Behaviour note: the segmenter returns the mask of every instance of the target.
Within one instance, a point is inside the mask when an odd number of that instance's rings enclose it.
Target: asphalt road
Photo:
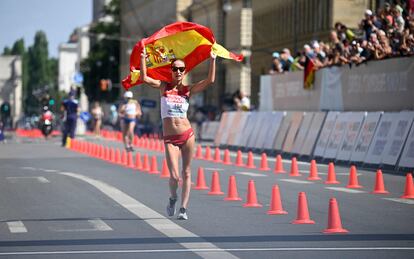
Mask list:
[[[414,258],[414,200],[399,199],[404,192],[405,176],[394,174],[384,174],[385,187],[390,193],[386,195],[371,194],[375,181],[375,172],[358,170],[359,183],[365,187],[354,191],[347,188],[349,168],[337,166],[335,170],[339,185],[327,185],[322,182],[326,181],[328,166],[318,164],[319,176],[324,180],[315,182],[306,180],[309,173],[309,163],[299,161],[300,177],[232,166],[201,160],[193,160],[193,182],[196,182],[198,166],[204,168],[207,185],[210,186],[213,171],[219,172],[223,196],[210,196],[207,191],[192,190],[189,209],[189,220],[183,221],[166,217],[165,208],[168,198],[168,181],[160,177],[95,158],[59,146],[59,138],[50,140],[17,138],[0,145],[0,257],[11,258],[242,258]],[[333,197],[337,199],[343,228],[349,230],[348,234],[323,234],[323,230],[327,228],[329,200]],[[310,217],[316,224],[296,225],[290,223],[297,218],[298,192],[306,192]],[[268,215],[272,186],[279,185],[283,207],[288,215]],[[263,208],[245,208],[248,180],[254,180],[258,200]],[[229,175],[236,175],[238,192],[243,201],[223,201],[227,191]],[[123,147],[120,143],[101,139],[87,138],[84,140],[112,147]],[[164,154],[138,148],[141,155],[156,155],[160,171]],[[289,171],[290,161],[284,160],[284,168]],[[269,158],[269,167],[274,168],[274,158]],[[255,155],[255,164],[259,167],[260,157]],[[236,158],[232,152],[232,162]]]

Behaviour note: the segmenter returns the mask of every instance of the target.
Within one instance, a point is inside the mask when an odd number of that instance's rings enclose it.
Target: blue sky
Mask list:
[[[49,44],[49,56],[57,58],[59,44],[68,41],[70,35],[76,27],[82,26],[90,23],[92,19],[92,0],[0,0],[0,54],[3,53],[4,46],[12,47],[13,43],[20,38],[24,38],[26,48],[33,45],[34,38],[36,31],[43,30],[46,34]]]

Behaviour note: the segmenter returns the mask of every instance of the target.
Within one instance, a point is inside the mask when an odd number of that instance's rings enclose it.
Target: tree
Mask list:
[[[10,48],[6,46],[5,48],[4,46],[3,53],[2,55],[11,55],[11,49]]]
[[[36,96],[33,95],[33,92],[40,89],[44,89],[45,92],[50,92],[51,96],[56,99],[58,97],[57,89],[58,67],[56,59],[49,59],[48,54],[48,43],[47,38],[44,32],[38,31],[35,36],[34,45],[30,47],[27,51],[25,47],[24,39],[19,39],[14,43],[12,48],[6,47],[5,46],[3,55],[19,55],[22,59],[22,75],[23,97],[24,100],[23,107],[26,114],[39,113],[40,104]]]
[[[26,102],[27,107],[26,111],[30,113],[38,113],[40,104],[38,99],[42,97],[38,95],[36,96],[33,95],[35,91],[40,92],[40,95],[45,94],[49,94],[49,92],[56,92],[57,82],[57,63],[56,59],[50,60],[48,56],[48,43],[46,35],[43,31],[38,31],[35,35],[34,46],[29,47],[28,54],[28,66],[29,70],[28,75],[29,80],[27,89]]]
[[[89,32],[96,37],[91,39],[91,49],[87,58],[81,62],[81,71],[84,76],[84,82],[85,92],[90,101],[101,100],[112,102],[118,99],[119,93],[119,60],[120,44],[119,40],[120,32],[120,0],[112,0],[109,4],[104,7],[104,13],[107,17],[93,26],[92,27]],[[101,90],[100,83],[102,79],[106,80],[109,79],[115,87]]]

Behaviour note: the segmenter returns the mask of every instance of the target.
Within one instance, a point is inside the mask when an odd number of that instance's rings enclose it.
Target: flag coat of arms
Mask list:
[[[172,81],[170,67],[171,60],[178,59],[184,60],[186,67],[186,72],[190,71],[197,65],[210,57],[211,50],[218,56],[223,58],[230,59],[240,62],[243,60],[243,55],[238,55],[228,51],[224,47],[217,43],[211,30],[204,26],[195,23],[187,22],[177,22],[164,27],[149,37],[143,39],[135,44],[130,57],[130,73],[126,78],[122,80],[122,84],[126,90],[135,85],[142,83],[139,79],[142,46],[145,46],[147,55],[145,59],[147,67],[147,74],[152,78],[168,82]]]

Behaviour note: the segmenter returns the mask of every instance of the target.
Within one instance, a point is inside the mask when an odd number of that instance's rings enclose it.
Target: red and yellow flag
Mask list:
[[[197,65],[210,57],[211,50],[218,56],[228,59],[232,59],[239,62],[243,61],[243,55],[237,55],[227,50],[217,43],[211,30],[204,26],[195,23],[187,22],[177,22],[164,27],[149,37],[143,39],[135,44],[130,57],[130,74],[122,81],[122,85],[127,89],[135,85],[142,83],[139,79],[139,74],[142,49],[142,42],[145,46],[147,55],[146,59],[147,73],[152,78],[168,82],[171,82],[170,60],[175,59],[183,59],[186,65],[186,72],[190,71]]]
[[[304,89],[310,90],[313,89],[315,77],[315,72],[316,70],[314,62],[310,59],[311,58],[306,57],[305,67],[304,74]]]

